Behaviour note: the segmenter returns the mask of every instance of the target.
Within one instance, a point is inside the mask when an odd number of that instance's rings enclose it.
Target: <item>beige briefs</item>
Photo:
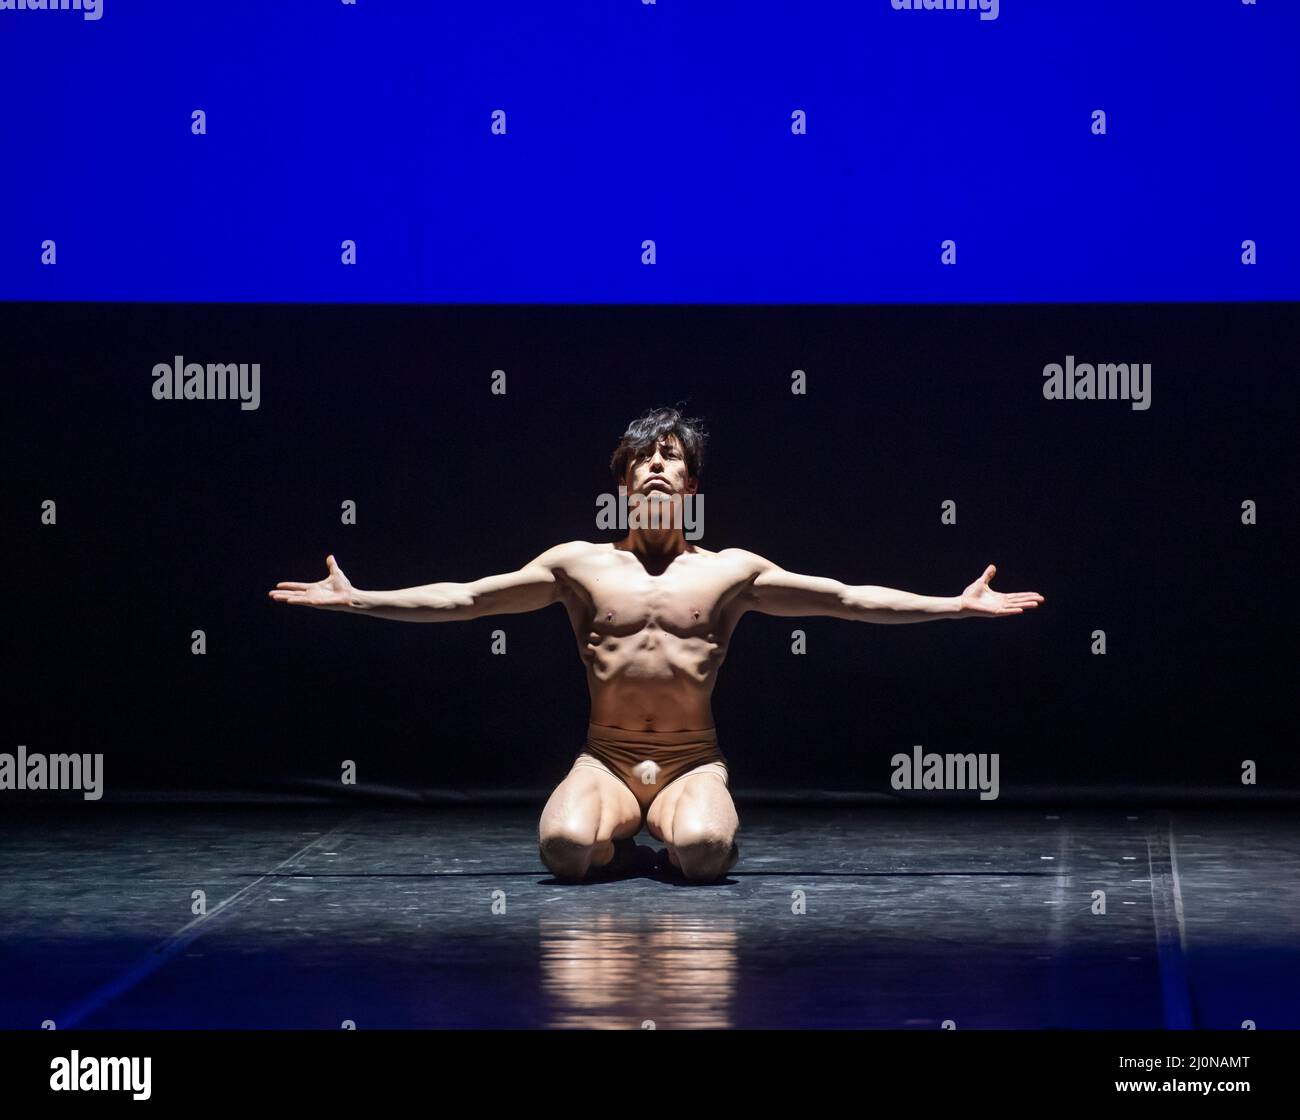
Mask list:
[[[591,723],[588,728],[587,742],[575,759],[574,765],[593,766],[610,772],[623,781],[644,807],[670,783],[688,773],[698,772],[715,773],[727,783],[728,773],[725,757],[718,748],[716,728],[674,732],[636,731]]]

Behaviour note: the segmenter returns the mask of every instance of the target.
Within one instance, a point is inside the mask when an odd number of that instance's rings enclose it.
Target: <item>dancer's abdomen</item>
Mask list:
[[[588,643],[586,656],[593,722],[609,726],[669,732],[703,728],[713,726],[710,701],[722,652],[719,644],[702,638],[681,638],[658,631],[643,631],[624,637],[609,637]]]

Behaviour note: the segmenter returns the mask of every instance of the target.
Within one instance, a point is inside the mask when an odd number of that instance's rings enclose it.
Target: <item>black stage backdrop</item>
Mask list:
[[[539,791],[559,781],[580,743],[587,715],[584,675],[563,608],[445,625],[413,625],[275,605],[265,594],[277,581],[321,579],[331,551],[357,587],[388,588],[509,571],[559,541],[615,539],[595,528],[595,496],[612,488],[606,462],[627,421],[648,407],[683,402],[713,433],[704,475],[706,548],[748,547],[795,571],[950,596],[996,562],[996,590],[1040,590],[1047,603],[1020,618],[894,626],[747,616],[738,627],[713,703],[736,791],[889,791],[890,756],[912,750],[999,753],[1003,797],[1178,790],[1266,797],[1300,786],[1295,734],[1295,435],[1300,319],[1294,306],[768,307],[507,307],[7,304],[2,306],[8,687],[3,752],[103,752],[107,799],[126,790]],[[154,400],[152,368],[179,355],[187,361],[260,363],[260,406]],[[1075,361],[1151,363],[1151,403],[1044,400],[1043,367]],[[342,760],[357,762],[359,788],[340,790]],[[1258,764],[1259,785],[1242,787],[1243,760]],[[357,525],[341,524],[343,501],[357,502]],[[806,371],[807,394],[791,393],[792,370]],[[791,653],[793,630],[807,632],[807,654]],[[57,524],[40,524],[45,500],[57,502]],[[956,501],[957,524],[941,524],[941,504]],[[1243,501],[1256,502],[1258,524],[1242,525]],[[206,632],[207,654],[190,653],[196,629]],[[507,654],[492,653],[492,631],[505,631]],[[493,370],[506,371],[506,394],[493,394]],[[1106,632],[1106,655],[1092,653],[1096,630]]]

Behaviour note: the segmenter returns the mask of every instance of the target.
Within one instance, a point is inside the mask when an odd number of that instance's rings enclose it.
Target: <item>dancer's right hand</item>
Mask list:
[[[268,594],[274,601],[327,609],[345,609],[351,604],[354,588],[331,554],[326,559],[329,573],[325,579],[315,583],[281,582]]]

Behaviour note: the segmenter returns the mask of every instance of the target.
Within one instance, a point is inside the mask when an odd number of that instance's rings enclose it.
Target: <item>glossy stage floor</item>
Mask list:
[[[557,883],[540,864],[536,842],[538,807],[134,806],[87,805],[8,812],[0,823],[0,1028],[264,1028],[505,1028],[942,1028],[1240,1028],[1248,1019],[1260,1029],[1300,1027],[1300,826],[1293,808],[920,809],[914,806],[747,806],[742,802],[741,861],[723,883],[698,886],[652,868],[577,886]],[[644,831],[637,842],[661,849]]]

